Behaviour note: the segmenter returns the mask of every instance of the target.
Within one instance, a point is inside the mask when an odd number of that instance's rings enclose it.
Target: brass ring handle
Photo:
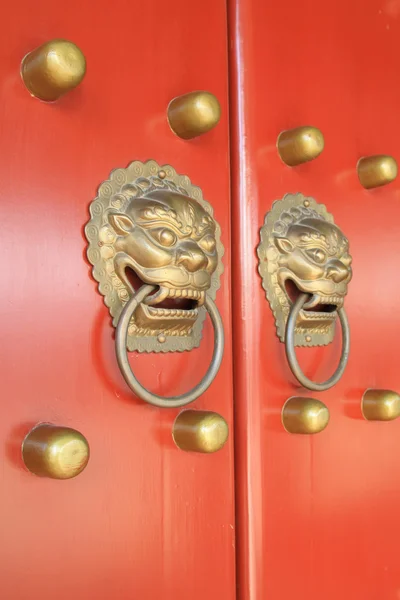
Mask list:
[[[130,366],[127,353],[127,341],[128,327],[132,316],[139,305],[157,286],[145,285],[138,290],[126,304],[120,316],[116,330],[116,354],[119,367],[126,382],[136,396],[148,403],[161,408],[174,408],[184,406],[194,401],[206,391],[213,381],[218,372],[222,360],[224,347],[224,331],[221,317],[215,304],[209,296],[205,295],[205,306],[210,316],[215,331],[213,356],[209,367],[204,377],[192,390],[179,396],[163,397],[151,392],[141,385],[133,373]]]
[[[300,311],[309,299],[309,294],[301,294],[294,304],[289,315],[286,326],[285,345],[287,359],[290,367],[293,374],[302,386],[311,390],[318,391],[324,391],[332,387],[339,381],[343,374],[348,362],[350,347],[350,333],[348,320],[344,308],[338,308],[338,314],[342,328],[342,351],[338,367],[332,376],[324,382],[318,383],[311,380],[304,374],[298,362],[295,352],[294,338],[296,321]]]

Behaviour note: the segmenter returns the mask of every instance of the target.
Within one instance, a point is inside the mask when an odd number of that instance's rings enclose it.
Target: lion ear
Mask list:
[[[134,224],[132,220],[127,215],[121,214],[111,213],[108,217],[109,223],[118,234],[125,236],[129,234],[134,228]]]
[[[294,247],[292,243],[286,238],[275,238],[275,243],[278,248],[282,252],[286,254],[291,252],[292,251]]]

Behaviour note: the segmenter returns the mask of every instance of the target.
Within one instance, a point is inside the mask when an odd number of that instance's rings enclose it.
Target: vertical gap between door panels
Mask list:
[[[236,548],[236,580],[237,600],[265,600],[265,591],[263,587],[263,550],[262,527],[263,523],[261,467],[262,397],[260,375],[263,369],[253,363],[259,360],[259,305],[254,297],[256,271],[254,230],[259,227],[256,206],[257,190],[250,176],[254,170],[251,142],[253,133],[248,126],[247,91],[251,82],[251,66],[254,54],[252,38],[254,11],[254,0],[227,0],[228,34],[230,141],[231,205],[231,247],[233,371],[234,437]]]
[[[233,292],[234,288],[232,267],[233,263],[233,255],[234,247],[232,231],[233,223],[233,179],[232,156],[233,141],[232,138],[232,104],[231,59],[230,26],[230,0],[225,0],[226,8],[225,7],[226,21],[225,31],[226,41],[227,64],[228,124],[228,151],[229,203],[229,210],[230,214],[229,225],[230,229],[229,233],[230,253],[230,290],[229,294],[230,318],[230,327],[232,339],[231,352],[232,410],[232,424],[233,430],[231,433],[233,440],[233,467],[232,471],[233,481],[234,524],[233,538],[234,550],[234,576],[235,580],[234,584],[235,596],[232,600],[237,600],[239,596],[238,585],[238,568],[237,545],[237,498],[236,455],[237,451],[236,444],[236,416],[235,412],[234,357],[234,317]]]
[[[230,207],[231,220],[230,224],[231,256],[231,321],[232,343],[232,366],[233,422],[234,458],[234,471],[235,541],[235,570],[236,596],[237,600],[244,600],[243,587],[245,580],[243,576],[243,550],[247,546],[241,536],[242,512],[239,507],[241,500],[239,488],[242,484],[242,477],[238,470],[240,459],[240,446],[241,432],[238,425],[241,413],[240,401],[236,384],[236,369],[241,367],[237,360],[237,355],[236,351],[241,337],[235,326],[235,316],[240,308],[240,301],[236,303],[235,288],[240,293],[237,287],[236,261],[240,256],[240,252],[236,248],[240,238],[236,238],[237,228],[236,218],[237,214],[237,206],[240,201],[240,187],[239,122],[240,115],[239,110],[238,86],[240,82],[240,75],[237,64],[237,45],[239,41],[236,36],[236,18],[237,0],[226,0],[228,60],[228,89],[229,121]]]

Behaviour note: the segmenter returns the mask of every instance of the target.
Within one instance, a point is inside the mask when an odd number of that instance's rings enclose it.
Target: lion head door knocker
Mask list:
[[[211,206],[203,199],[200,188],[193,186],[188,177],[179,175],[168,165],[160,167],[153,161],[142,163],[136,160],[125,169],[113,170],[109,179],[100,185],[98,195],[90,205],[91,218],[85,230],[89,244],[88,257],[93,266],[93,276],[99,283],[99,289],[111,314],[116,331],[116,351],[118,364],[128,385],[138,397],[151,404],[161,407],[174,407],[183,406],[195,400],[210,386],[219,369],[223,355],[224,335],[221,317],[213,300],[220,285],[223,249],[220,238],[220,228],[214,219]],[[191,391],[180,396],[165,398],[152,393],[141,385],[130,368],[127,351],[152,352],[170,352],[190,350],[199,346],[207,310],[215,330],[214,350],[210,366],[204,378]]]
[[[267,216],[260,233],[261,241],[258,247],[259,269],[265,291],[276,321],[277,334],[280,340],[285,343],[286,354],[291,370],[299,382],[306,388],[317,391],[324,391],[337,383],[344,372],[348,359],[350,343],[349,327],[343,304],[352,275],[348,241],[325,208],[313,199],[299,194],[286,194],[282,200],[276,201]],[[316,383],[306,377],[300,367],[295,354],[295,346],[322,346],[333,342],[336,318],[339,317],[342,328],[342,352],[339,365],[335,373],[324,383]]]

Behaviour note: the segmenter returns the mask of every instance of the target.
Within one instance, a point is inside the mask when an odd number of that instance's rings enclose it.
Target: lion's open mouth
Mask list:
[[[337,316],[337,310],[343,306],[343,298],[336,295],[327,296],[317,293],[311,294],[298,288],[294,281],[288,279],[285,283],[286,290],[291,303],[294,303],[301,294],[308,293],[309,295],[309,299],[300,312],[300,316],[303,321],[334,321]]]
[[[189,288],[180,289],[161,286],[154,292],[147,296],[137,312],[137,319],[143,324],[143,317],[146,321],[155,323],[158,320],[166,321],[172,326],[185,322],[191,327],[198,317],[198,307],[203,305],[205,300],[205,291]],[[126,274],[133,288],[137,291],[145,283],[132,269],[126,268]]]
[[[204,305],[205,293],[206,292],[190,288],[181,289],[169,288],[165,286],[161,286],[155,293],[147,297],[143,308],[146,313],[153,318],[163,318],[195,321],[198,315],[198,306]]]

